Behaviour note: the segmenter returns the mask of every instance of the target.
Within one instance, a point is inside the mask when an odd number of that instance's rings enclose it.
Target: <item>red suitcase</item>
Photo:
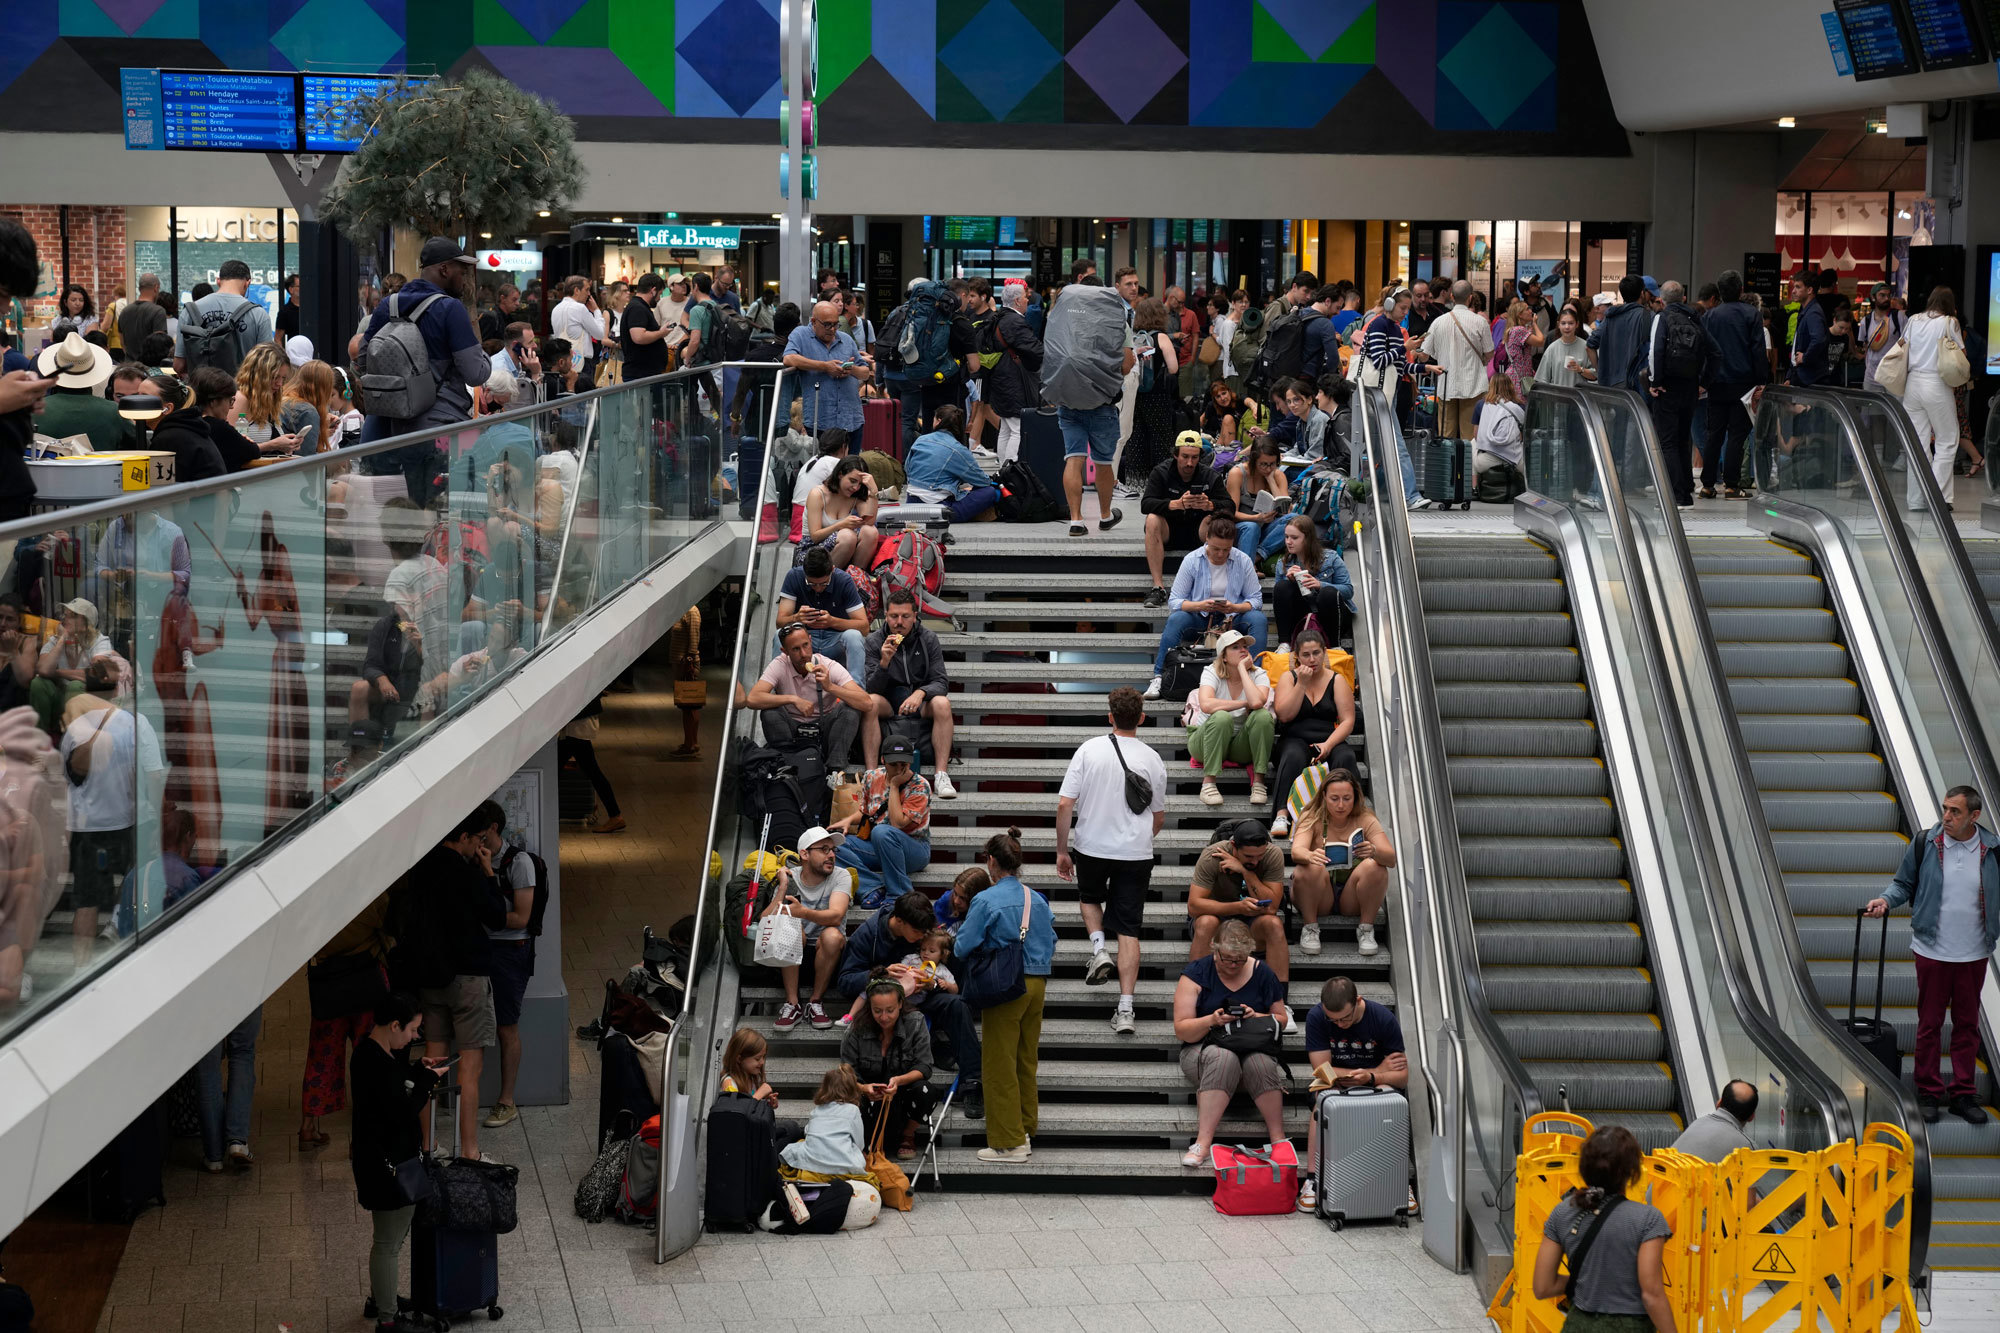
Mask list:
[[[877,450],[900,461],[905,457],[901,429],[900,403],[893,397],[864,399],[864,421],[861,450]]]

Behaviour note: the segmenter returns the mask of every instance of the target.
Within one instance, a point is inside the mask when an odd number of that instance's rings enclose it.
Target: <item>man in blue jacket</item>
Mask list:
[[[417,310],[429,297],[444,297],[424,307],[416,319],[437,384],[435,401],[428,411],[410,421],[370,414],[364,418],[362,442],[368,443],[406,433],[468,421],[472,415],[472,389],[485,383],[494,369],[462,300],[471,295],[475,258],[450,238],[432,237],[421,247],[419,276],[404,285],[393,299],[380,302],[358,341],[363,350],[390,319],[392,303],[403,314]],[[434,440],[425,441],[361,459],[362,472],[377,475],[403,474],[409,499],[421,508],[427,507],[444,461]]]
[[[1941,802],[1942,822],[1910,845],[1887,892],[1867,903],[1867,915],[1880,918],[1893,907],[1910,904],[1918,996],[1918,1020],[1913,1053],[1913,1072],[1925,1122],[1937,1123],[1946,1091],[1939,1060],[1941,1028],[1947,1009],[1952,1018],[1950,1111],[1968,1123],[1981,1126],[1989,1119],[1975,1098],[1981,989],[2000,930],[2000,838],[1977,825],[1983,799],[1970,786],[1953,786]]]
[[[1770,364],[1760,312],[1743,298],[1743,276],[1736,270],[1725,270],[1717,280],[1718,303],[1702,318],[1714,352],[1704,386],[1707,392],[1707,447],[1704,451],[1701,498],[1715,498],[1719,486],[1728,499],[1742,499],[1749,494],[1740,487],[1744,447],[1753,425],[1743,399],[1752,389],[1770,381]]]
[[[881,909],[852,932],[841,955],[835,989],[844,996],[862,995],[875,969],[902,962],[936,926],[936,914],[928,897],[913,889]],[[982,1056],[980,1040],[973,1013],[958,994],[940,991],[934,981],[921,983],[906,1002],[928,1018],[935,1041],[941,1041],[959,1070],[961,1084],[955,1102],[970,1119],[983,1119],[984,1105],[979,1076]]]
[[[1810,386],[1820,383],[1828,377],[1828,360],[1830,333],[1826,305],[1808,296],[1800,305],[1795,331],[1790,346],[1791,369],[1787,381],[1796,386]]]
[[[1588,346],[1596,353],[1597,383],[1606,387],[1645,391],[1644,373],[1648,352],[1652,310],[1644,298],[1646,288],[1640,275],[1628,274],[1620,279],[1618,288],[1622,303],[1608,311],[1588,340]]]

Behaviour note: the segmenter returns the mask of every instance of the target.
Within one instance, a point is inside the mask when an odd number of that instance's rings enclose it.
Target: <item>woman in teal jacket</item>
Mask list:
[[[974,896],[953,945],[960,959],[980,950],[1000,950],[1020,936],[1024,896],[1028,905],[1028,929],[1023,941],[1026,992],[1007,1003],[981,1011],[982,1071],[988,1145],[977,1154],[983,1162],[1026,1162],[1032,1152],[1031,1139],[1038,1122],[1038,1049],[1047,979],[1051,973],[1057,939],[1047,898],[1027,888],[1017,876],[1023,861],[1018,827],[990,837],[983,849],[983,862],[994,883]]]

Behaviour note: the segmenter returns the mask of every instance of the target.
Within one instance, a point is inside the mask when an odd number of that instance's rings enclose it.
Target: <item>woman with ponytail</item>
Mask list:
[[[1627,1198],[1627,1191],[1641,1180],[1641,1152],[1635,1136],[1622,1126],[1610,1125],[1594,1129],[1579,1151],[1579,1171],[1585,1183],[1550,1212],[1533,1275],[1533,1292],[1538,1299],[1567,1298],[1566,1333],[1672,1333],[1676,1326],[1664,1290],[1662,1250],[1673,1229],[1651,1204]],[[1559,1262],[1567,1258],[1570,1277],[1559,1276]]]
[[[1019,828],[1010,828],[986,841],[981,856],[993,884],[974,895],[953,947],[969,971],[974,953],[1002,949],[1019,939],[1023,947],[1024,994],[982,1011],[982,1073],[988,1145],[977,1154],[982,1161],[1014,1163],[1027,1162],[1038,1117],[1038,1049],[1047,979],[1051,973],[1057,939],[1047,898],[1026,887],[1019,877],[1023,861]],[[1027,916],[1026,933],[1022,933],[1024,905]]]

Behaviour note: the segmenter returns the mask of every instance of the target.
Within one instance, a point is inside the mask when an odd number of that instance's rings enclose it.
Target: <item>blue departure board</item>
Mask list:
[[[395,77],[360,75],[327,75],[307,73],[303,75],[304,138],[305,152],[350,153],[361,147],[361,137],[346,134],[338,110],[352,101],[373,97],[396,84]]]
[[[1905,0],[1911,28],[1921,62],[1926,70],[1939,70],[1982,64],[1986,58],[1986,49],[1968,0]]]
[[[1919,66],[1906,35],[1898,6],[1893,0],[1834,0],[1836,13],[1845,37],[1857,82],[1917,73]]]
[[[296,76],[292,74],[161,70],[161,115],[166,148],[171,149],[298,152],[298,101]]]

